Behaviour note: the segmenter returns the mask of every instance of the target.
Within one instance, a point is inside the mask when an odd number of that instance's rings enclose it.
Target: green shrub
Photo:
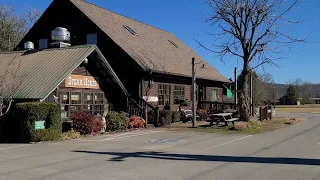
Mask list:
[[[93,131],[94,118],[92,114],[87,112],[78,112],[71,114],[71,119],[73,122],[73,128],[82,135],[87,135],[92,133]]]
[[[20,131],[19,136],[22,141],[34,142],[43,141],[50,141],[59,140],[61,137],[62,129],[62,125],[60,109],[60,105],[56,103],[51,103],[35,102],[33,103],[20,103],[15,105],[14,112],[14,121],[19,122],[20,126]],[[41,130],[35,130],[35,121],[41,121],[39,120],[45,121],[45,129]]]
[[[172,120],[173,124],[175,122],[180,122],[180,113],[176,111],[172,111]]]
[[[119,113],[111,111],[111,112],[108,113],[106,117],[106,130],[111,131],[121,131],[127,129],[128,126],[127,122],[127,118],[125,113]]]
[[[169,110],[165,110],[167,109],[160,111],[159,114],[160,117],[159,118],[160,124],[164,126],[165,125],[170,125],[172,122],[172,112]]]

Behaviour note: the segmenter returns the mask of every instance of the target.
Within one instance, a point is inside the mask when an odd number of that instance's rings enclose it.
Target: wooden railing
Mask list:
[[[271,119],[272,119],[272,105],[268,105],[260,107],[260,114],[259,112],[260,116],[260,121]]]
[[[236,105],[233,103],[225,103],[219,102],[205,101],[201,101],[198,103],[198,107],[199,109],[208,110],[219,110],[234,109],[238,109],[238,105]]]
[[[153,106],[143,99],[144,98],[139,97],[135,98],[135,99],[131,97],[128,97],[128,112],[130,116],[135,115],[144,118],[148,123],[148,114],[149,110],[153,111],[153,113],[151,113],[155,115],[155,121],[158,122],[159,120],[159,112],[158,108]]]

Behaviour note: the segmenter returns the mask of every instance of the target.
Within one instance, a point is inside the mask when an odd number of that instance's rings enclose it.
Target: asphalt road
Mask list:
[[[173,180],[186,179],[200,179],[217,180],[222,179],[251,180],[268,179],[281,180],[285,179],[292,180],[320,180],[320,115],[299,114],[311,119],[301,124],[292,126],[272,132],[258,135],[231,135],[169,132],[159,129],[146,130],[122,134],[96,137],[85,139],[52,143],[30,144],[0,144],[0,179],[42,179],[89,179],[93,180],[98,179],[133,179],[140,180],[163,179]]]

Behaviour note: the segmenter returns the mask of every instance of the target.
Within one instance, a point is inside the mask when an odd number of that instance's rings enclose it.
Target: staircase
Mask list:
[[[128,97],[128,106],[127,111],[131,117],[132,116],[134,115],[137,116],[144,118],[148,123],[148,113],[150,110],[154,112],[152,114],[156,115],[155,119],[157,123],[159,119],[159,112],[158,108],[153,106],[143,99],[144,98],[139,97],[135,98],[135,99],[131,97]]]

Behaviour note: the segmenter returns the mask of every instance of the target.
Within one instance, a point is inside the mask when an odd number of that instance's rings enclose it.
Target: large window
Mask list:
[[[100,92],[80,91],[59,91],[58,94],[59,101],[61,105],[61,117],[64,118],[69,118],[71,113],[75,112],[84,111],[89,112],[94,115],[101,114],[105,113],[104,112],[104,93]]]
[[[185,99],[185,87],[183,86],[175,86],[174,89],[174,101],[181,99]]]
[[[39,42],[39,49],[44,49],[48,48],[48,39],[47,38],[45,39],[40,39]]]
[[[87,44],[97,44],[97,34],[87,34]]]
[[[211,92],[211,101],[213,102],[217,101],[217,89],[212,89]]]
[[[159,105],[164,105],[169,104],[170,106],[170,98],[171,90],[170,85],[158,85],[158,93]]]

